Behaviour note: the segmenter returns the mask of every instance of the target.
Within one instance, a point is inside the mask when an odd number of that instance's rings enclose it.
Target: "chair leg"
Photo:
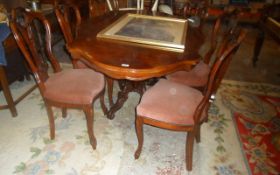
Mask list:
[[[138,142],[138,146],[137,150],[136,150],[134,155],[135,159],[138,159],[141,153],[143,144],[143,121],[142,117],[138,116],[136,118],[136,131]]]
[[[94,112],[92,106],[93,105],[90,105],[84,109],[85,115],[86,115],[87,125],[87,129],[89,137],[90,143],[93,149],[96,149],[96,145],[97,145],[96,139],[94,135],[93,129],[93,125],[94,115],[93,117],[94,113],[93,115]]]
[[[104,97],[104,92],[105,91],[101,92],[100,97],[100,102],[102,110],[105,116],[108,112],[107,107],[106,108]]]
[[[67,117],[67,109],[66,108],[62,108],[62,117],[65,118]]]
[[[55,125],[53,112],[51,106],[46,103],[45,104],[48,115],[49,122],[50,132],[50,138],[53,140],[55,137]]]
[[[192,166],[193,152],[194,136],[195,138],[194,133],[195,135],[194,131],[191,131],[187,133],[186,151],[186,168],[189,172],[190,171],[192,170]]]
[[[200,124],[197,128],[197,130],[195,134],[195,138],[197,143],[200,143],[201,139],[200,134],[201,127]]]
[[[114,80],[112,78],[108,77],[106,77],[107,86],[108,90],[108,94],[109,102],[110,106],[113,106],[113,84]]]
[[[7,102],[8,106],[8,107],[10,110],[13,117],[16,117],[17,115],[17,111],[10,91],[8,82],[5,71],[3,66],[0,66],[0,85],[2,86],[3,92]]]

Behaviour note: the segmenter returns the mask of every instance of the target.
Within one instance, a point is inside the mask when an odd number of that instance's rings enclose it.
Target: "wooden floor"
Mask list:
[[[253,51],[255,42],[256,34],[256,30],[247,26],[248,30],[248,34],[235,57],[232,62],[225,77],[227,79],[252,82],[259,82],[272,84],[276,85],[280,85],[280,45],[275,41],[268,35],[266,35],[265,41],[259,56],[259,60],[256,67],[253,67],[252,62]]]

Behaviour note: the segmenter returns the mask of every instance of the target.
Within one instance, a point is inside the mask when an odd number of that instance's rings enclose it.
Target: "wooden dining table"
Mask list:
[[[188,25],[184,52],[177,52],[147,47],[144,47],[126,42],[106,39],[106,40],[98,38],[97,34],[102,30],[127,13],[128,11],[113,11],[97,17],[92,18],[82,21],[82,22],[78,30],[78,35],[71,44],[67,44],[67,48],[72,57],[74,64],[79,60],[85,63],[91,68],[104,74],[112,80],[117,79],[120,83],[120,89],[117,100],[110,108],[107,114],[108,119],[113,119],[116,111],[120,109],[128,97],[128,93],[133,91],[137,92],[141,95],[145,87],[145,80],[157,77],[161,77],[173,72],[180,70],[189,70],[198,63],[201,58],[199,50],[204,42],[204,36],[199,28]],[[163,15],[161,14],[150,14],[146,12],[141,12],[142,14],[155,15]],[[132,10],[128,13],[134,13]]]

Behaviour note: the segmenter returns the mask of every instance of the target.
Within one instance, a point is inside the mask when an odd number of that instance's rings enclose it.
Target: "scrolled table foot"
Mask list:
[[[115,104],[112,106],[111,107],[107,114],[107,118],[113,120],[115,116],[115,114],[123,105],[128,98],[128,94],[133,91],[139,93],[141,97],[142,96],[145,90],[145,81],[141,81],[137,82],[126,80],[119,80],[119,86],[121,90],[118,93],[118,98]]]

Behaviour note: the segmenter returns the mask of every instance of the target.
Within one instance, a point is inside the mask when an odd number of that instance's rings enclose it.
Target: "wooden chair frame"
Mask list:
[[[156,120],[143,116],[136,114],[136,122],[135,122],[137,138],[138,138],[138,146],[136,151],[134,155],[135,159],[138,159],[141,153],[143,145],[143,124],[146,124],[160,128],[176,131],[180,131],[187,132],[186,145],[186,169],[191,172],[192,168],[192,162],[193,150],[194,138],[199,144],[200,140],[200,130],[201,124],[205,121],[201,119],[202,114],[205,110],[208,111],[210,104],[211,100],[211,96],[216,93],[217,89],[220,84],[222,79],[225,72],[225,69],[230,62],[234,54],[243,40],[246,34],[245,30],[241,30],[237,36],[235,36],[236,40],[231,40],[234,38],[230,38],[230,40],[225,39],[222,44],[220,48],[220,54],[216,55],[218,56],[211,70],[208,81],[206,90],[203,94],[203,98],[197,107],[193,116],[194,125],[181,125],[169,123],[164,122]],[[230,33],[233,35],[236,33]],[[207,117],[204,118],[207,119]]]
[[[45,82],[49,77],[47,70],[49,66],[46,62],[40,60],[40,56],[36,50],[36,46],[34,42],[34,33],[32,29],[35,20],[39,20],[43,24],[45,31],[45,46],[46,54],[51,65],[55,73],[60,72],[61,68],[59,64],[54,56],[52,52],[51,39],[51,29],[50,25],[48,21],[41,13],[37,12],[27,12],[22,8],[18,8],[12,10],[12,19],[10,25],[13,33],[18,45],[26,59],[29,65],[44,101],[48,115],[49,120],[50,132],[50,138],[53,139],[55,138],[55,125],[53,112],[51,107],[57,107],[62,109],[62,117],[66,117],[67,113],[66,109],[69,108],[82,109],[86,116],[89,139],[93,149],[97,148],[96,147],[96,139],[93,132],[93,104],[96,99],[100,98],[102,109],[104,113],[108,112],[104,103],[104,89],[93,99],[91,103],[87,104],[81,104],[73,102],[62,102],[54,101],[50,99],[44,98],[44,93],[46,90]],[[24,21],[18,21],[18,14],[22,14]]]
[[[66,43],[71,43],[76,36],[77,38],[79,28],[81,23],[81,17],[79,9],[75,4],[71,3],[66,3],[62,4],[57,4],[55,8],[55,12],[60,26],[64,36]],[[108,93],[109,103],[111,107],[113,104],[113,86],[114,80],[106,75],[106,82],[108,90]],[[72,61],[74,68],[81,68],[80,64],[84,64],[81,66],[84,68],[91,68],[90,63],[89,63],[85,60],[82,59],[78,61],[77,59],[73,60]],[[76,22],[72,28],[69,19],[71,8],[75,13]],[[71,28],[75,29],[71,31]]]

